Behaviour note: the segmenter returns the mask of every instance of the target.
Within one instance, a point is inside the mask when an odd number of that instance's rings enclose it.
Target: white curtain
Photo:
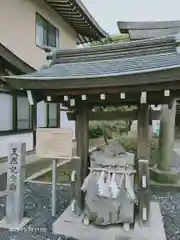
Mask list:
[[[29,102],[27,97],[22,97],[18,96],[17,99],[17,128],[20,129],[29,129],[30,123],[30,107]]]
[[[46,105],[46,104],[48,104],[43,101],[39,102],[38,101],[37,108],[37,127],[46,127],[47,124],[46,119],[47,110]]]
[[[57,104],[55,103],[49,103],[49,127],[56,127],[57,125]]]
[[[12,107],[13,109],[12,95],[4,93],[0,93],[0,113],[1,111],[0,118],[0,131],[12,130],[13,128],[13,112]]]

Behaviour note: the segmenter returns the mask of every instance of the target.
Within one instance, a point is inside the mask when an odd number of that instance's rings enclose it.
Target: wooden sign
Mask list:
[[[71,158],[72,156],[72,151],[73,147],[72,143],[73,133],[72,129],[60,128],[38,128],[36,134],[36,142],[37,140],[36,149],[36,153],[38,157],[43,158],[62,159]]]

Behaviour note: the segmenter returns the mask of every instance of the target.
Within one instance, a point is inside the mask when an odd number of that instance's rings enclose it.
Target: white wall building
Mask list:
[[[46,57],[47,55],[44,50],[44,46],[52,48],[60,48],[64,49],[77,47],[77,43],[84,43],[92,40],[96,41],[106,36],[106,34],[92,17],[81,2],[72,0],[68,1],[61,0],[57,1],[51,0],[1,0],[0,7],[0,76],[18,74],[22,74],[36,70],[40,68],[47,63]],[[6,85],[0,77],[1,88],[0,89],[0,158],[7,156],[9,142],[18,141],[26,142],[27,151],[33,150],[35,144],[33,135],[34,123],[38,127],[68,127],[75,129],[74,122],[68,121],[65,111],[60,114],[60,105],[55,103],[49,103],[41,102],[37,104],[36,108],[30,107],[26,94],[22,91],[15,92],[11,89],[7,89]]]

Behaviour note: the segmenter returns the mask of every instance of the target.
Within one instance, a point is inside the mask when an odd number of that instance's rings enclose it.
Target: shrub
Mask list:
[[[90,121],[89,124],[89,138],[98,138],[104,135],[108,138],[111,138],[112,136],[112,132],[120,133],[127,132],[129,131],[130,125],[129,127],[129,122],[121,121]]]
[[[126,136],[125,136],[118,138],[118,139],[127,152],[130,152],[135,154],[136,156],[137,154],[137,139],[135,138],[130,137]],[[157,154],[158,144],[158,139],[157,137],[153,137],[149,142],[150,154],[150,165],[152,165],[156,164],[157,157],[156,152]]]
[[[89,138],[98,138],[104,135],[104,133],[102,127],[100,127],[99,123],[96,121],[91,121],[89,124]]]

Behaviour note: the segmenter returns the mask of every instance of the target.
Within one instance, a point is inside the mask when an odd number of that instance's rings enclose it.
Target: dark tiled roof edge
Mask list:
[[[54,64],[66,62],[70,62],[85,61],[85,60],[92,61],[99,59],[116,58],[116,56],[121,57],[141,55],[148,54],[153,54],[156,52],[155,51],[163,53],[176,51],[176,46],[177,44],[175,39],[172,35],[167,37],[153,39],[149,39],[136,41],[122,42],[120,42],[109,44],[94,46],[89,46],[91,47],[72,49],[62,50],[58,50],[54,53],[52,55],[52,65]]]
[[[1,43],[0,44],[0,57],[1,57],[8,62],[19,71],[22,73],[30,73],[35,71],[35,69],[29,65],[17,56],[11,51]]]

